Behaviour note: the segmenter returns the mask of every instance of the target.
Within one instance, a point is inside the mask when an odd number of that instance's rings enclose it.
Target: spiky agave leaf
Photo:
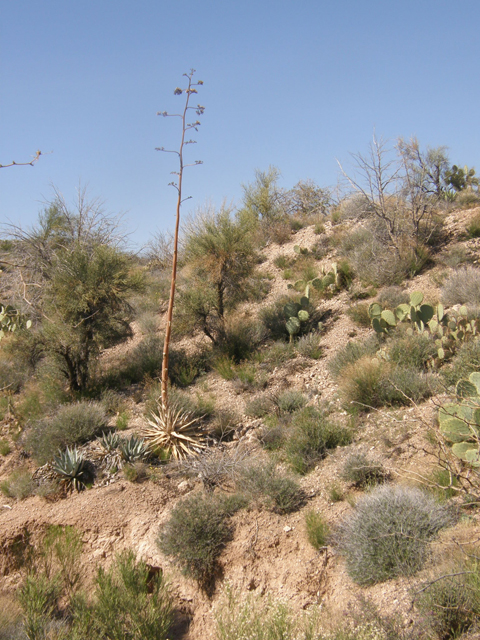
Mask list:
[[[124,440],[120,443],[119,447],[121,456],[124,461],[128,463],[132,463],[145,457],[147,452],[145,443],[143,439],[138,439],[136,436],[132,435],[130,439]]]
[[[71,449],[67,446],[66,450],[58,453],[60,454],[54,457],[52,467],[56,474],[62,478],[61,482],[65,486],[67,490],[71,490],[75,489],[79,491],[84,488],[84,482],[86,474],[84,469],[85,461],[82,453],[78,451],[76,447]]]
[[[170,404],[165,408],[159,400],[156,412],[152,413],[146,420],[147,425],[143,429],[142,434],[147,441],[150,449],[162,448],[170,452],[174,459],[181,459],[191,455],[197,455],[195,449],[204,448],[203,438],[196,428],[199,419],[190,413],[183,410],[174,403]]]

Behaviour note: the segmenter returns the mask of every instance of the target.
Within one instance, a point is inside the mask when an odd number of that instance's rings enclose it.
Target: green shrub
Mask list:
[[[317,550],[326,545],[328,534],[329,536],[329,527],[321,513],[309,509],[305,516],[305,520],[307,536],[309,543]]]
[[[35,486],[30,472],[25,468],[18,468],[11,473],[8,478],[0,483],[0,489],[2,493],[8,497],[20,500],[24,499],[33,493]]]
[[[35,640],[49,637],[49,631],[54,628],[54,624],[53,615],[55,611],[58,598],[60,594],[60,586],[56,577],[47,577],[46,573],[36,574],[32,572],[27,575],[18,593],[18,598],[24,614],[24,619],[23,624],[25,635],[28,640]]]
[[[116,640],[167,640],[173,620],[173,609],[171,597],[161,571],[152,575],[149,567],[142,561],[136,561],[134,551],[126,551],[116,556],[115,561],[109,570],[98,569],[92,603],[82,611],[78,611],[77,629],[93,640],[111,639]]]
[[[315,360],[321,358],[322,354],[322,349],[319,344],[320,337],[318,333],[313,332],[309,334],[301,337],[296,341],[295,346],[296,351],[301,355],[308,358],[315,359]]]
[[[405,304],[408,303],[410,298],[408,293],[401,287],[397,286],[391,286],[383,289],[379,294],[377,298],[378,303],[385,309],[394,309],[401,304]]]
[[[343,427],[335,424],[330,421],[327,414],[312,407],[306,407],[294,415],[291,428],[287,432],[285,447],[287,460],[297,473],[305,474],[320,460],[324,457],[329,449],[333,449],[338,446],[349,444],[351,440],[351,432]]]
[[[335,355],[329,363],[329,369],[334,377],[339,377],[346,366],[354,363],[358,360],[365,356],[373,356],[379,350],[379,344],[377,336],[372,336],[361,342],[359,341],[349,341],[343,348],[336,351]]]
[[[36,424],[28,435],[26,441],[27,448],[31,450],[37,462],[43,464],[50,460],[58,451],[74,445],[84,443],[103,431],[107,425],[107,418],[102,403],[87,401],[81,401],[73,404],[61,406],[55,415]]]
[[[436,357],[438,348],[430,335],[426,334],[415,333],[411,336],[401,335],[394,335],[390,340],[386,346],[387,353],[390,360],[398,365],[419,370],[420,371],[426,371],[428,363],[432,358]]]
[[[455,269],[461,265],[469,261],[468,256],[467,250],[464,244],[458,243],[459,244],[448,245],[438,258],[441,264],[452,269]]]
[[[443,303],[448,307],[459,304],[475,307],[480,306],[480,268],[472,266],[468,266],[463,268],[458,269],[451,274],[442,287],[441,295]]]
[[[291,342],[275,341],[266,347],[262,352],[255,354],[254,361],[257,361],[261,364],[269,365],[271,367],[278,367],[295,357],[295,351],[294,346]]]
[[[232,358],[226,355],[219,355],[214,361],[212,368],[225,380],[229,381],[234,379],[235,375],[235,364]]]
[[[245,410],[245,414],[248,416],[260,418],[265,416],[275,411],[275,406],[273,398],[271,395],[272,394],[264,393],[249,401],[246,405]]]
[[[394,366],[382,360],[368,356],[365,356],[342,370],[341,390],[346,406],[353,408],[366,409],[394,405],[406,405],[413,401],[417,402],[431,395],[433,390],[430,381],[434,380],[410,367]]]
[[[368,313],[369,303],[361,303],[351,306],[347,310],[347,314],[351,319],[354,323],[361,327],[368,328],[371,326],[371,319]]]
[[[11,449],[10,445],[8,441],[4,439],[0,439],[0,455],[4,456],[8,455],[11,451]]]
[[[345,480],[360,488],[366,488],[385,481],[387,473],[381,464],[372,460],[364,453],[358,452],[350,455],[346,460],[342,468],[341,477]]]
[[[263,640],[284,640],[295,637],[301,637],[306,639],[311,636],[294,636],[295,628],[292,613],[282,602],[276,601],[267,597],[261,598],[254,594],[246,596],[227,587],[215,613],[216,627],[216,640],[238,640],[242,639]]]
[[[228,519],[235,509],[235,505],[225,501],[222,496],[215,494],[206,494],[196,493],[177,503],[171,513],[169,520],[161,531],[158,542],[162,552],[173,557],[187,576],[195,579],[201,587],[208,590],[212,584],[217,564],[217,559],[226,543],[230,539],[232,532]]]
[[[467,233],[469,238],[476,238],[480,237],[480,215],[476,215],[470,222],[468,226],[467,227]]]
[[[446,640],[457,638],[470,631],[477,631],[480,618],[480,572],[478,563],[464,563],[441,575],[437,575],[432,578],[433,582],[427,583],[416,602],[418,608],[437,637]],[[447,575],[451,573],[460,575]]]
[[[283,270],[290,266],[292,262],[292,259],[284,254],[278,254],[273,261],[273,264],[278,268]]]
[[[266,506],[266,508],[280,514],[284,514],[292,512],[300,508],[304,501],[304,495],[299,486],[293,479],[287,476],[278,474],[272,464],[265,465],[258,462],[252,462],[241,470],[237,488]]]
[[[291,389],[283,392],[274,398],[274,403],[279,414],[292,413],[299,410],[305,406],[307,402],[306,396],[297,390]]]
[[[412,575],[423,566],[428,554],[428,542],[433,539],[440,529],[452,523],[454,519],[451,513],[437,503],[434,499],[417,489],[399,486],[384,485],[358,501],[352,513],[344,522],[339,531],[339,545],[346,558],[347,568],[350,577],[359,584],[366,585],[381,582],[400,575]]]
[[[468,379],[470,373],[480,370],[480,341],[479,338],[463,343],[456,352],[450,363],[442,369],[442,374],[448,385],[455,385],[460,379]]]

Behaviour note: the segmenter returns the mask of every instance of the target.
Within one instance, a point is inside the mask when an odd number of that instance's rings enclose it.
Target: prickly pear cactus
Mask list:
[[[379,334],[387,334],[401,323],[409,323],[407,334],[413,335],[414,332],[429,334],[435,341],[437,349],[437,356],[430,361],[430,366],[439,366],[452,356],[461,343],[479,335],[480,329],[480,320],[477,318],[469,320],[466,306],[460,307],[458,311],[446,314],[443,305],[439,304],[435,307],[428,304],[423,304],[423,294],[419,291],[411,293],[409,303],[401,304],[393,310],[382,309],[381,305],[375,302],[370,305],[368,312],[371,319],[372,328]]]
[[[475,467],[480,467],[480,372],[475,372],[470,375],[468,380],[460,380],[456,388],[457,396],[463,399],[457,403],[451,403],[440,408],[438,415],[440,432],[452,446],[452,451],[457,457]]]
[[[283,310],[286,321],[286,328],[290,337],[290,342],[292,342],[295,335],[297,335],[300,331],[303,323],[307,322],[310,316],[309,315],[308,309],[310,302],[308,295],[304,295],[300,300],[300,302],[289,302],[285,305]],[[307,294],[309,290],[307,288]]]

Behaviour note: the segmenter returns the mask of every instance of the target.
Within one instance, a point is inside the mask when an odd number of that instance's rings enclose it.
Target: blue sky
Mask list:
[[[480,133],[478,125],[480,29],[478,0],[455,3],[443,0],[236,0],[169,0],[19,0],[2,2],[0,17],[0,163],[27,160],[40,148],[45,155],[35,166],[0,169],[0,222],[8,220],[26,227],[34,223],[54,184],[72,202],[80,181],[91,195],[103,199],[108,212],[125,212],[125,223],[138,247],[156,231],[174,227],[175,191],[167,186],[176,167],[173,155],[156,152],[155,147],[177,145],[180,134],[176,120],[156,117],[157,111],[176,111],[183,101],[172,93],[192,66],[203,83],[197,100],[207,108],[190,159],[202,159],[204,164],[187,171],[184,194],[193,196],[184,206],[185,214],[206,202],[241,201],[242,185],[253,180],[255,168],[279,167],[282,187],[289,188],[302,179],[311,178],[321,186],[334,186],[340,176],[336,159],[348,166],[350,152],[365,152],[374,132],[393,141],[399,136],[417,136],[423,147],[447,145],[452,162],[479,167]]]

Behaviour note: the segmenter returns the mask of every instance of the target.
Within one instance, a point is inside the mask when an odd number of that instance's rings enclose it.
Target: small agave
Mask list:
[[[145,457],[147,453],[147,448],[143,439],[140,439],[133,435],[132,435],[130,439],[123,440],[119,446],[121,456],[125,462],[132,463]]]
[[[84,467],[85,461],[82,453],[75,448],[71,449],[68,446],[65,451],[61,452],[55,457],[52,465],[54,472],[58,474],[62,479],[62,484],[69,490],[75,489],[80,492],[85,486],[84,481],[86,474]]]
[[[103,432],[102,435],[98,439],[98,441],[103,448],[106,452],[111,453],[115,451],[119,447],[120,443],[120,438],[118,434],[114,432],[110,431],[111,432]]]

